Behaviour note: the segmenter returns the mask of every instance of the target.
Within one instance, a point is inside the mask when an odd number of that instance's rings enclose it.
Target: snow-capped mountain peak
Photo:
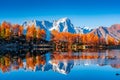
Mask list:
[[[36,20],[32,20],[30,21],[25,21],[23,24],[25,30],[26,30],[28,26],[32,26],[33,24],[36,28],[39,27],[41,28],[39,29],[44,29],[45,31],[52,27],[52,23],[48,21],[40,21]]]
[[[76,33],[74,27],[74,26],[71,22],[69,18],[62,18],[58,20],[56,20],[53,22],[53,26],[50,30],[49,28],[50,31],[55,30],[59,31],[60,32],[67,32]]]
[[[57,21],[59,23],[70,22],[70,19],[66,17],[64,18],[62,18]]]

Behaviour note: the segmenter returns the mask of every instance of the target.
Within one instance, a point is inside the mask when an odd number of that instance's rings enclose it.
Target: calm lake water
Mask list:
[[[14,55],[11,56],[12,53],[5,54],[0,56],[1,63],[0,64],[0,80],[120,80],[120,50],[100,50],[96,51],[92,51],[74,52],[70,51],[68,52],[48,52],[44,54],[40,55],[39,53],[35,53],[31,54],[30,52],[26,52],[26,54]]]

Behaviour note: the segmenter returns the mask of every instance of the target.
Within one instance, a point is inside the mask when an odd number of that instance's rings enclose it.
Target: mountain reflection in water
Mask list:
[[[42,72],[51,70],[55,72],[57,72],[63,74],[69,74],[73,67],[77,65],[81,65],[85,66],[90,65],[97,65],[102,66],[109,65],[114,68],[120,68],[120,50],[100,50],[98,51],[89,51],[73,52],[72,51],[66,52],[55,52],[57,51],[51,52],[45,52],[41,54],[41,52],[27,52],[15,53],[17,54],[7,52],[1,55],[0,56],[0,68],[3,73],[6,72],[10,72],[14,70],[24,69],[26,71],[44,71]]]

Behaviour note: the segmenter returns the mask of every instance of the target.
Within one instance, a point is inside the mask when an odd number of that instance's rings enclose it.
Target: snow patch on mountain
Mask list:
[[[86,34],[92,31],[93,29],[89,27],[74,27],[76,33],[79,33]]]

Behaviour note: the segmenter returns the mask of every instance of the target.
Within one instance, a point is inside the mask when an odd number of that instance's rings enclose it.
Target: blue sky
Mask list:
[[[26,20],[30,20],[34,19],[41,20],[47,20],[52,21],[56,19],[56,20],[60,18],[67,17],[71,19],[72,23],[76,26],[89,26],[93,27],[104,26],[109,26],[113,24],[120,23],[120,0],[0,0],[0,22],[4,21],[5,20],[12,23],[18,23],[20,24]]]

